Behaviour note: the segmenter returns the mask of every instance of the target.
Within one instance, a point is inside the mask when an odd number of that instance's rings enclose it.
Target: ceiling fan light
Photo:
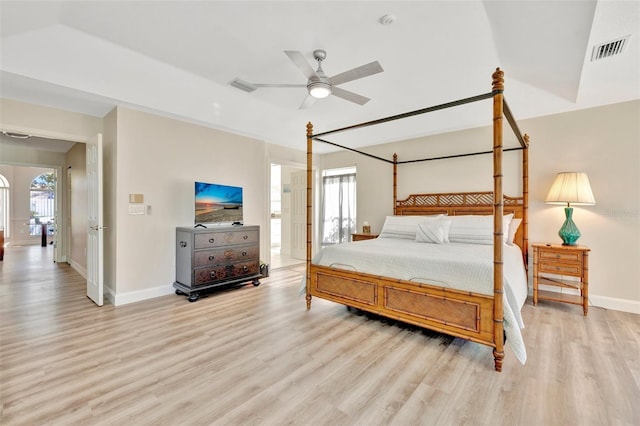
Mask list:
[[[313,97],[319,99],[325,98],[331,94],[332,90],[330,84],[325,82],[319,81],[315,81],[308,84],[307,87],[309,94]]]

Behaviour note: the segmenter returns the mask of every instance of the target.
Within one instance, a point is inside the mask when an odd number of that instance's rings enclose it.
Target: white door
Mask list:
[[[306,260],[306,175],[307,171],[293,172],[291,178],[291,258]]]
[[[86,144],[86,162],[88,210],[87,255],[87,296],[99,306],[103,305],[103,275],[104,270],[103,255],[103,235],[104,231],[103,216],[103,181],[102,135],[98,134]]]

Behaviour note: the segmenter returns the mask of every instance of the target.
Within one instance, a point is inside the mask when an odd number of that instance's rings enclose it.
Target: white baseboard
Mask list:
[[[111,288],[109,287],[105,287],[104,290],[104,296],[111,304],[115,306],[115,294]]]
[[[69,259],[68,264],[86,280],[87,278],[87,273],[86,268],[83,267],[76,262],[71,259]]]
[[[605,296],[593,295],[589,296],[590,303],[594,306],[601,307],[607,309],[631,313],[640,314],[640,301],[638,301],[627,299],[614,298]]]
[[[161,286],[135,291],[123,293],[118,293],[114,294],[110,288],[105,289],[106,291],[106,295],[110,302],[115,306],[123,305],[157,297],[173,294],[175,291],[172,285]]]
[[[589,304],[592,306],[629,313],[640,314],[640,301],[628,299],[614,298],[612,297],[589,294]],[[560,292],[558,287],[552,286],[539,285],[539,289],[555,292]],[[571,289],[563,289],[564,293],[574,294],[579,295],[579,291]],[[530,294],[532,297],[532,289],[530,289]]]
[[[41,245],[41,241],[39,240],[17,240],[12,238],[7,244],[11,245],[12,246],[32,246]]]

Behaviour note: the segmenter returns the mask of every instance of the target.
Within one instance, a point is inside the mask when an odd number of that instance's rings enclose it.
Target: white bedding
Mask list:
[[[326,247],[315,255],[311,263],[406,280],[426,283],[489,295],[493,295],[493,245],[451,243],[447,244],[437,244],[421,243],[406,239],[379,238]],[[520,330],[525,327],[521,315],[521,309],[527,297],[527,278],[519,246],[504,244],[503,248],[504,294],[504,327],[508,343],[521,363],[526,363],[526,351]]]

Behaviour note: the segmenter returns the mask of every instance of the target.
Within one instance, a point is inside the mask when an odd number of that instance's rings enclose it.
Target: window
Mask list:
[[[7,179],[2,175],[0,175],[0,229],[4,229],[5,237],[9,237],[9,193],[10,187]]]
[[[55,200],[55,187],[56,179],[54,173],[45,173],[37,177],[32,181],[30,191],[30,235],[41,235],[43,225],[47,225],[47,234],[53,234],[55,229],[54,224]]]
[[[343,169],[327,170],[323,174],[322,219],[322,246],[347,242],[350,240],[350,234],[356,231],[356,169],[354,168]]]

